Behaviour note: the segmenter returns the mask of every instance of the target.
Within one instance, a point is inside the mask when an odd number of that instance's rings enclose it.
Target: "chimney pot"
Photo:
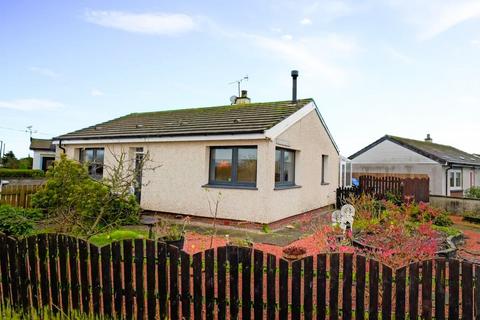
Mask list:
[[[432,139],[430,134],[427,134],[427,137],[425,138],[425,142],[431,142],[429,143],[433,142],[433,139]]]
[[[239,104],[247,104],[251,102],[251,100],[247,95],[247,90],[242,90],[241,92],[241,96],[236,98],[234,104],[238,105]]]
[[[297,78],[299,74],[300,73],[296,70],[292,70],[291,72],[292,82],[292,102],[296,102],[297,100]]]
[[[241,92],[241,96],[242,98],[246,98],[247,96],[247,90],[242,90]]]

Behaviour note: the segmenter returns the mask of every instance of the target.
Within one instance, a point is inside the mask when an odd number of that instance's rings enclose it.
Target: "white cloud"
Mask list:
[[[61,103],[56,101],[51,100],[39,99],[16,99],[14,100],[0,100],[0,108],[10,109],[22,111],[28,111],[49,110],[54,110],[65,106]]]
[[[462,23],[471,19],[480,18],[480,1],[476,0],[445,0],[441,1],[431,0],[415,0],[405,1],[391,0],[390,3],[395,9],[400,9],[405,16],[406,20],[417,28],[417,37],[421,40],[427,40],[433,38],[446,31]]]
[[[304,74],[310,74],[338,85],[342,85],[348,79],[347,70],[336,64],[336,59],[350,56],[359,49],[353,40],[345,38],[335,34],[328,35],[324,37],[304,37],[297,40],[263,36],[250,34],[243,36],[253,41],[253,44],[264,50],[274,57],[285,61],[293,66],[302,70]]]
[[[473,39],[475,40],[471,40],[471,42],[470,42],[472,46],[474,46],[480,48],[480,40]]]
[[[410,57],[399,51],[398,50],[391,47],[386,47],[385,50],[388,55],[394,60],[401,62],[405,64],[410,64],[414,61]]]
[[[329,22],[338,18],[342,17],[347,16],[353,13],[354,9],[351,5],[344,1],[338,0],[329,0],[325,1],[318,1],[307,7],[304,11],[307,14],[313,15],[322,21]]]
[[[104,92],[98,89],[94,88],[90,91],[90,95],[95,97],[96,96],[103,96],[104,94]]]
[[[188,15],[184,14],[156,13],[135,13],[116,11],[91,11],[86,11],[85,19],[89,22],[106,27],[137,33],[141,33],[155,35],[175,35],[191,31],[196,28],[196,24],[193,18]]]
[[[288,40],[287,41],[293,40],[293,36],[289,34],[286,34],[282,36],[283,41],[284,40]]]
[[[305,26],[307,25],[311,25],[312,23],[312,21],[308,18],[304,17],[306,18],[303,18],[300,22],[300,24]]]
[[[59,77],[62,76],[58,73],[48,68],[36,67],[30,67],[29,70],[34,73],[35,73],[48,77],[55,79],[61,78]]]

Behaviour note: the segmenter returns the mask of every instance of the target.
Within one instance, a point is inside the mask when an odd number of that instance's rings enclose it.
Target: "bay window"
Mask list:
[[[276,148],[275,155],[275,186],[292,186],[296,183],[294,181],[295,171],[295,152],[292,150],[281,148]]]
[[[256,187],[257,165],[257,147],[247,146],[243,147],[211,147],[210,152],[210,165],[209,184],[215,185],[238,186]]]

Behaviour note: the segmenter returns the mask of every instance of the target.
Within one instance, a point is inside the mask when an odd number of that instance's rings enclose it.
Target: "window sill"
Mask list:
[[[321,185],[330,185],[330,183],[326,182],[322,182]]]
[[[274,190],[281,190],[292,189],[301,188],[301,186],[299,185],[278,185],[280,186],[276,186],[275,185]]]
[[[233,185],[228,185],[214,184],[206,184],[201,186],[204,188],[210,188],[229,189],[234,189],[251,190],[258,190],[258,188],[254,186]]]

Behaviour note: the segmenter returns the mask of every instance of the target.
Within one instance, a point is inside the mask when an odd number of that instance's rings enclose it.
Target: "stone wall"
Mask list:
[[[430,204],[435,207],[442,208],[449,212],[455,213],[462,214],[470,212],[480,213],[480,199],[463,198],[439,196],[435,195],[430,195]]]

